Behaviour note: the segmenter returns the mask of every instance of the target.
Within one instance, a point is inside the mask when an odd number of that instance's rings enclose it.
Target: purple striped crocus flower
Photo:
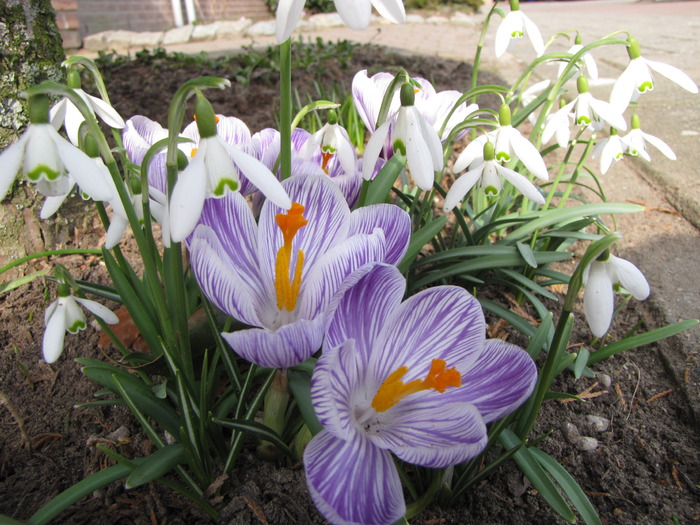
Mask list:
[[[443,468],[463,462],[478,455],[487,443],[487,424],[503,417],[521,405],[533,390],[536,379],[536,368],[531,358],[521,348],[499,340],[485,340],[485,318],[478,301],[462,288],[450,286],[435,287],[421,292],[404,301],[405,281],[396,268],[382,264],[366,265],[341,287],[328,310],[323,353],[316,364],[311,385],[312,401],[323,430],[311,440],[303,456],[310,494],[322,514],[333,524],[391,524],[404,516],[406,509],[401,485],[392,454],[406,462],[432,468]]]
[[[394,205],[384,204],[369,206],[351,212],[341,192],[335,184],[324,176],[294,176],[281,183],[293,202],[291,210],[284,210],[270,201],[263,203],[257,225],[247,200],[237,192],[206,202],[199,224],[188,240],[192,269],[205,295],[219,308],[234,318],[255,328],[222,334],[236,353],[255,364],[270,368],[286,368],[302,362],[320,349],[323,338],[323,315],[333,296],[347,277],[369,262],[399,263],[406,251],[410,236],[410,220],[407,213]]]

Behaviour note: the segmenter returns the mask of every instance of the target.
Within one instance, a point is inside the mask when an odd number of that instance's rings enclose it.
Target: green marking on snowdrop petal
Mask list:
[[[589,125],[591,122],[590,118],[584,115],[582,115],[578,117],[577,122],[578,125]]]
[[[523,32],[516,30],[511,33],[511,38],[522,38],[523,36]]]
[[[27,173],[27,177],[30,181],[35,182],[39,181],[42,177],[42,174],[47,180],[52,181],[58,179],[60,173],[52,169],[49,166],[42,164],[36,166],[33,170]]]
[[[485,186],[484,191],[487,196],[496,196],[499,194],[499,190],[495,187],[491,185],[490,185],[486,187]]]
[[[640,93],[644,93],[653,90],[653,84],[651,81],[647,80],[648,81],[645,81],[640,85],[637,88]]]
[[[404,156],[406,156],[406,146],[405,144],[402,140],[398,139],[394,141],[393,146],[394,151],[399,153]]]
[[[86,324],[83,320],[77,319],[74,323],[67,328],[67,331],[71,333],[71,334],[75,334],[82,330],[86,328]]]
[[[216,187],[213,191],[213,194],[217,197],[222,197],[225,193],[227,187],[232,191],[236,191],[238,187],[238,182],[232,179],[221,179]]]
[[[500,163],[506,163],[510,161],[511,157],[507,152],[501,151],[502,152],[498,152],[495,156],[496,160]]]

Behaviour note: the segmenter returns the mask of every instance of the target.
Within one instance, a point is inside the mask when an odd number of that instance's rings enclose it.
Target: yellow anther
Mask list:
[[[401,379],[408,371],[407,366],[402,366],[389,375],[386,380],[382,383],[372,401],[372,407],[378,412],[384,412],[409,395],[422,391],[432,389],[442,393],[449,387],[461,387],[461,375],[454,367],[446,369],[446,361],[439,359],[433,359],[429,371],[424,380],[417,379],[405,384]]]
[[[275,285],[278,309],[290,311],[294,310],[300,289],[304,259],[304,254],[302,250],[297,250],[297,261],[290,279],[290,274],[292,254],[292,242],[299,229],[309,223],[303,216],[304,206],[298,203],[292,203],[292,206],[288,212],[275,215],[276,221],[282,233],[284,241],[277,253],[275,268]]]
[[[333,152],[327,151],[329,152],[324,151],[323,150],[321,154],[322,156],[322,166],[323,171],[327,174],[329,173],[328,166],[328,165],[334,154]]]

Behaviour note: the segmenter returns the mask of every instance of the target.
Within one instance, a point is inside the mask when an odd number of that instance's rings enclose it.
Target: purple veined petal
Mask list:
[[[672,160],[676,160],[676,156],[672,149],[662,140],[655,136],[642,132],[642,136],[645,141],[651,144],[659,150],[663,155]]]
[[[292,33],[300,20],[304,4],[304,0],[279,0],[276,14],[276,36],[278,43],[282,43],[289,39]]]
[[[389,264],[398,264],[405,254],[410,241],[411,231],[410,217],[407,212],[392,204],[377,204],[360,208],[351,212],[349,235],[354,235],[359,233],[370,234],[377,228],[382,228],[387,243],[386,250],[385,262]]]
[[[249,273],[249,269],[238,265],[237,262],[249,263],[253,256],[234,258],[226,252],[215,232],[209,226],[199,225],[189,239],[188,245],[192,270],[204,294],[220,309],[232,317],[249,325],[258,326],[262,325],[258,311],[268,305],[276,307],[273,298],[259,297],[265,292],[256,283],[256,276]],[[244,244],[244,234],[229,236]],[[244,250],[248,247],[243,245]]]
[[[115,324],[119,323],[119,319],[115,313],[103,305],[95,301],[78,297],[74,297],[74,300],[79,303],[94,315],[98,317],[108,324]]]
[[[251,134],[249,128],[241,119],[234,117],[221,115],[217,115],[219,120],[217,124],[217,134],[227,143],[235,146],[250,142],[251,138]]]
[[[614,297],[613,284],[607,272],[604,264],[597,261],[592,261],[590,268],[584,294],[584,312],[591,331],[595,337],[603,337],[607,331],[611,322],[614,309]]]
[[[405,22],[406,15],[404,6],[402,0],[372,0],[372,4],[380,15],[384,18],[394,23],[401,24]]]
[[[328,252],[313,265],[306,276],[302,278],[300,293],[299,315],[304,318],[313,318],[322,314],[345,279],[358,269],[366,264],[374,262],[383,262],[386,251],[386,243],[382,230],[377,228],[371,235],[358,234],[348,238]]]
[[[409,367],[404,382],[424,377],[433,359],[444,359],[448,368],[457,366],[459,370],[466,369],[478,356],[484,344],[486,327],[483,312],[477,300],[462,288],[449,286],[441,286],[425,290],[411,297],[400,305],[388,319],[382,330],[379,338],[375,340],[368,373],[377,378],[379,386],[392,372],[402,366]]]
[[[24,147],[30,133],[28,129],[16,142],[5,149],[0,155],[0,201],[4,198],[12,185],[21,167],[24,154]]]
[[[320,257],[338,243],[346,238],[349,226],[350,211],[342,194],[335,184],[326,177],[306,176],[294,176],[281,183],[292,201],[299,203],[305,207],[304,214],[308,224],[300,229],[293,240],[293,253],[292,264],[295,265],[297,249],[304,252],[304,267],[302,277],[302,286],[309,271]],[[258,237],[260,272],[266,289],[274,289],[275,262],[278,250],[283,244],[282,233],[275,220],[276,215],[286,211],[268,201],[262,207],[259,220]]]
[[[333,182],[337,185],[344,196],[349,207],[351,208],[356,204],[360,194],[363,180],[361,172],[361,160],[355,161],[356,169],[349,173],[343,169],[339,162],[332,160],[329,166],[329,171],[328,175]],[[310,173],[312,174],[325,175],[319,166],[317,171]],[[308,173],[308,169],[300,173]]]
[[[650,292],[649,284],[643,274],[633,263],[610,254],[610,257],[606,264],[609,274],[614,282],[618,282],[638,300],[644,300],[649,296]]]
[[[147,151],[151,146],[160,140],[167,138],[169,132],[157,123],[143,116],[138,115],[129,119],[126,123],[122,136],[123,143],[131,161],[140,166]]]
[[[499,419],[510,413],[522,404],[532,392],[537,378],[537,370],[533,361],[525,351],[516,346],[497,339],[487,340],[483,350],[478,359],[462,376],[462,385],[459,389],[464,389],[469,392],[469,402],[476,406],[483,418],[485,423],[490,423]]]
[[[362,172],[364,180],[369,180],[369,176],[372,172],[372,169],[375,165],[385,143],[391,128],[391,121],[388,119],[373,133],[365,147],[362,164]]]
[[[463,462],[476,456],[483,450],[487,442],[486,426],[478,410],[467,401],[468,392],[460,387],[448,390],[442,394],[436,391],[424,391],[407,397],[386,411],[376,415],[377,421],[369,434],[368,439],[381,448],[388,448],[399,458],[409,463],[434,468],[442,468]]]
[[[278,131],[272,128],[266,128],[256,133],[252,136],[251,141],[255,149],[255,157],[259,160],[271,171],[274,169],[274,165],[280,152],[280,136]]]
[[[691,77],[681,70],[671,65],[651,60],[645,59],[647,66],[675,83],[684,89],[692,93],[697,94],[698,92],[698,87]]]
[[[59,135],[53,127],[49,126],[48,130],[55,145],[67,170],[83,192],[90,196],[93,200],[110,201],[113,197],[113,193],[109,184],[105,181],[104,176],[99,167],[94,160],[89,157],[83,152],[66,141]]]
[[[290,323],[282,325],[275,331],[262,328],[247,329],[229,333],[223,333],[222,336],[236,353],[245,359],[259,366],[279,369],[292,367],[306,360],[321,348],[323,337],[323,320],[320,316],[315,319],[298,319]]]
[[[355,340],[355,351],[360,355],[369,356],[373,341],[377,339],[390,313],[398,307],[405,293],[406,283],[400,272],[393,266],[385,264],[370,264],[360,268],[345,280],[329,305],[326,314],[326,337],[324,341],[324,351],[339,345],[349,339]]]
[[[536,203],[543,205],[546,201],[536,186],[530,182],[527,178],[511,169],[501,166],[497,166],[496,168],[499,175],[503,177],[521,192],[527,198]]]
[[[348,339],[335,348],[326,349],[319,358],[315,366],[311,381],[311,397],[315,414],[325,429],[340,438],[344,439],[349,435],[357,432],[355,409],[353,403],[354,393],[362,382],[364,378],[363,372],[366,368],[367,355],[355,350],[355,339]]]
[[[458,177],[454,184],[450,188],[445,198],[443,209],[444,213],[448,213],[462,201],[473,187],[475,186],[481,177],[485,166],[485,162],[482,162],[473,169]]]
[[[66,329],[66,310],[64,306],[55,302],[56,305],[46,321],[46,327],[43,337],[42,348],[44,359],[49,364],[55,362],[62,352]]]
[[[538,178],[545,181],[549,179],[547,168],[537,147],[515,130],[511,135],[510,140],[513,151],[518,158],[529,171]]]
[[[179,242],[185,240],[195,228],[199,220],[205,202],[207,187],[203,155],[196,155],[187,167],[179,175],[169,202],[169,221],[172,241]]]
[[[328,432],[322,431],[311,440],[304,453],[304,462],[308,488],[313,501],[323,516],[335,525],[379,524],[384,525],[391,525],[405,515],[406,509],[400,481],[391,454],[387,451],[376,448],[366,439],[357,434],[347,441],[335,437]]]

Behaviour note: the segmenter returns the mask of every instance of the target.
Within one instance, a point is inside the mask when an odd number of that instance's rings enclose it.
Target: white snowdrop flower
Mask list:
[[[622,141],[615,128],[611,128],[610,132],[610,136],[598,142],[593,150],[592,158],[600,158],[600,170],[603,175],[616,163],[623,158],[627,145]]]
[[[585,292],[584,297],[584,312],[588,323],[594,336],[601,338],[609,329],[614,311],[615,302],[614,295],[614,285],[619,284],[628,291],[638,300],[645,300],[650,294],[649,285],[641,271],[632,263],[624,259],[619,258],[606,251],[601,257],[591,263],[584,273]]]
[[[649,162],[651,159],[646,148],[646,142],[657,148],[663,155],[672,160],[676,160],[676,155],[668,145],[662,140],[654,136],[644,132],[640,128],[640,123],[638,115],[634,114],[631,121],[631,131],[621,139],[626,147],[629,154],[633,156],[638,156]]]
[[[627,67],[616,81],[611,92],[610,102],[622,112],[626,109],[631,100],[635,100],[641,94],[653,90],[654,86],[653,71],[662,75],[693,94],[698,93],[698,86],[688,75],[676,67],[659,62],[649,60],[641,56],[641,52],[639,44],[635,38],[630,36],[628,40],[628,52],[630,61]]]
[[[525,36],[529,39],[538,57],[542,55],[544,51],[544,43],[540,32],[535,23],[520,10],[518,0],[510,0],[511,11],[504,18],[496,31],[495,50],[496,57],[501,57],[506,51],[512,42]]]

